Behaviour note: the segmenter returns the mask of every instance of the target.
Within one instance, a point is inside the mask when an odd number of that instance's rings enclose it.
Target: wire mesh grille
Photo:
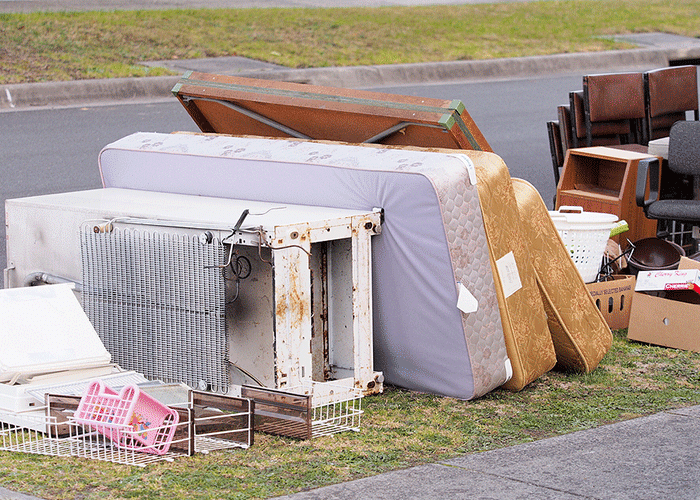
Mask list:
[[[40,386],[36,388],[28,387],[25,392],[39,401],[44,401],[46,393],[69,395],[82,395],[92,379],[83,380]],[[114,389],[121,389],[124,385],[131,384],[140,384],[148,381],[143,375],[132,371],[128,371],[105,375],[100,375],[100,379]]]
[[[158,379],[168,382],[183,382],[191,386],[221,392],[227,391],[229,386],[227,363],[228,351],[225,324],[225,280],[218,266],[223,263],[225,256],[224,246],[218,242],[203,245],[197,236],[117,227],[105,232],[96,231],[92,226],[85,225],[82,230],[81,247],[83,274],[83,307],[114,361],[125,368],[143,373],[148,379]]]
[[[671,241],[686,249],[690,250],[690,252],[694,252],[693,243],[694,245],[693,232],[693,224],[670,220],[663,220],[658,222],[662,233],[668,232],[664,239]]]

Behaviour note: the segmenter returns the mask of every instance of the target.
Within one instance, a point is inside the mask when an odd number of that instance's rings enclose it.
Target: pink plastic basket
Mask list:
[[[89,426],[104,435],[119,448],[161,455],[167,453],[180,417],[177,412],[144,393],[135,385],[125,385],[118,394],[99,380],[90,383],[82,397],[74,417],[77,422]]]

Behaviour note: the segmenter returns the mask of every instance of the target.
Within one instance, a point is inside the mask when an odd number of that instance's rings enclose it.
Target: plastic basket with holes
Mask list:
[[[75,421],[84,425],[88,425],[111,440],[114,445],[120,448],[160,455],[167,453],[180,417],[177,412],[144,393],[136,385],[126,385],[118,393],[97,380],[90,383],[82,397],[74,417]]]
[[[577,269],[586,283],[590,283],[595,281],[599,272],[607,242],[618,217],[612,214],[593,212],[584,212],[582,207],[562,206],[556,211],[549,212],[556,228]]]

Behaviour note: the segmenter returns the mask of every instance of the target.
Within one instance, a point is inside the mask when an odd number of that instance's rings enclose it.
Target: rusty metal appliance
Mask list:
[[[124,189],[110,188],[34,197],[7,201],[8,267],[9,287],[24,286],[41,274],[55,275],[81,284],[84,309],[115,362],[126,369],[142,372],[150,379],[184,383],[202,390],[227,393],[232,385],[244,383],[279,389],[295,387],[306,383],[331,381],[352,391],[382,392],[382,374],[373,368],[370,238],[381,231],[381,212],[235,200]]]

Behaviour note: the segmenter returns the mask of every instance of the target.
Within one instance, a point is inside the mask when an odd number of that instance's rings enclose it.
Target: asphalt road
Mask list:
[[[138,131],[148,132],[197,131],[197,127],[177,101],[173,98],[165,101],[134,104],[108,104],[58,109],[33,109],[0,113],[0,126],[3,136],[0,151],[0,203],[13,198],[101,187],[97,158],[102,147],[119,138]],[[504,159],[513,176],[524,178],[536,186],[545,200],[550,204],[555,191],[545,121],[555,118],[555,106],[566,100],[569,90],[580,84],[580,74],[544,78],[375,88],[370,90],[392,93],[447,99],[460,99],[495,151]],[[6,249],[4,244],[0,250],[0,262],[6,262]],[[4,239],[5,227],[3,210],[1,230]]]

